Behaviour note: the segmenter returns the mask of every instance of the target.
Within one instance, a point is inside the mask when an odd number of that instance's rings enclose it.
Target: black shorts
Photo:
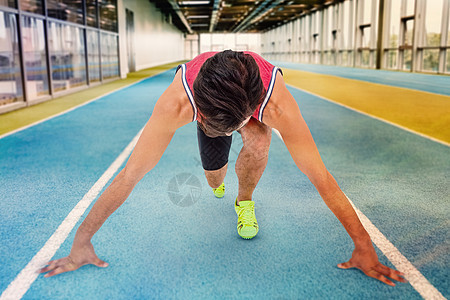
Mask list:
[[[214,138],[209,137],[203,132],[201,128],[197,124],[197,132],[198,142],[203,169],[209,171],[217,170],[221,168],[227,164],[230,150],[232,142],[232,136],[221,136]]]

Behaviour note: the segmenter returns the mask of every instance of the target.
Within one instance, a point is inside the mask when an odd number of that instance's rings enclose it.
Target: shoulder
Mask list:
[[[274,86],[270,100],[267,105],[264,111],[264,115],[263,119],[264,123],[273,128],[277,129],[284,123],[288,122],[294,118],[300,113],[299,108],[295,100],[291,94],[288,90],[281,74],[277,72],[276,78]]]
[[[154,113],[161,115],[171,121],[176,123],[176,127],[178,128],[192,122],[193,116],[192,106],[191,105],[182,83],[181,74],[181,70],[179,69],[176,74],[173,81],[160,97],[157,102],[155,106]]]

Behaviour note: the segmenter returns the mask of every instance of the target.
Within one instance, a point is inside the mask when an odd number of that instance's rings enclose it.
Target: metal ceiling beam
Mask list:
[[[253,20],[257,19],[268,11],[285,1],[286,0],[278,0],[273,2],[272,0],[266,0],[261,4],[254,10],[233,30],[233,33],[236,33],[246,29],[251,23]],[[274,2],[271,4],[269,3]]]
[[[212,11],[210,23],[209,32],[213,32],[218,21],[217,15],[219,10],[219,8],[221,4],[221,0],[214,0],[213,9]]]
[[[180,8],[178,4],[175,0],[168,0],[168,1],[172,7],[172,8],[176,13],[180,19],[182,23],[183,23],[190,34],[192,34],[194,33],[191,28]]]

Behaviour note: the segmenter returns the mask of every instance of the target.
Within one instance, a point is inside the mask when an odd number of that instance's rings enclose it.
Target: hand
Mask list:
[[[338,264],[338,267],[342,269],[357,268],[364,272],[367,276],[375,278],[391,286],[396,286],[393,282],[386,277],[393,279],[400,282],[407,282],[407,280],[403,278],[404,274],[396,270],[390,268],[380,263],[376,254],[375,250],[371,244],[369,247],[364,248],[360,247],[355,248],[353,252],[352,257],[349,261],[344,263]]]
[[[95,253],[93,245],[90,241],[80,242],[75,238],[74,243],[72,247],[71,253],[66,257],[48,262],[47,266],[41,269],[39,273],[44,273],[49,272],[43,276],[45,277],[49,277],[63,273],[76,270],[84,265],[91,264],[95,265],[99,267],[107,267],[109,264],[99,259]]]

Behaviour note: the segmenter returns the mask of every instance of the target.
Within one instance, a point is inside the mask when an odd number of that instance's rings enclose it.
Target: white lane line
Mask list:
[[[0,300],[12,300],[21,299],[39,275],[38,271],[52,258],[65,240],[85,211],[124,162],[135,146],[141,134],[143,129],[133,138],[133,139],[116,159],[92,187],[84,196],[72,210],[44,245],[25,267],[9,285],[0,297]]]
[[[362,224],[370,236],[373,242],[382,252],[395,267],[398,270],[405,274],[405,277],[416,291],[425,299],[435,300],[446,299],[408,260],[375,226],[354,204],[346,195],[348,200],[356,212]],[[283,142],[284,142],[278,130],[274,129],[273,130]]]
[[[373,242],[383,253],[398,270],[404,273],[406,278],[414,289],[425,299],[446,299],[417,269],[405,256],[400,253],[400,252],[375,226],[358,208],[356,208],[352,201],[347,196],[347,198],[355,210],[361,222],[369,234]]]
[[[104,97],[121,90],[132,86],[137,84],[151,77],[153,77],[163,73],[172,69],[168,69],[160,72],[156,74],[146,77],[136,82],[130,84],[123,87],[121,87],[109,92],[101,95],[93,99],[73,107],[61,112],[30,124],[19,128],[15,130],[8,132],[2,135],[0,135],[0,139],[24,130],[37,125],[44,122],[57,117],[63,115],[90,103],[98,100],[103,97]]]
[[[437,139],[419,132],[413,130],[395,123],[389,121],[373,115],[367,113],[343,104],[322,96],[308,91],[289,84],[288,85],[288,86],[299,90],[306,93],[327,101],[332,103],[346,108],[364,115],[377,120],[388,124],[404,130],[422,137],[449,147],[450,147],[450,143]]]

